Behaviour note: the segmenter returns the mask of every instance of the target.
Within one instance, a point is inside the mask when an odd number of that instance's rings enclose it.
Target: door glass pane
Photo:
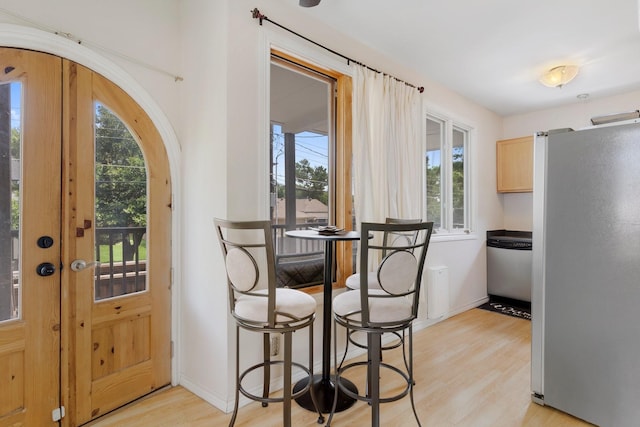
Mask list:
[[[20,279],[20,200],[21,166],[20,158],[21,150],[21,91],[23,86],[19,83],[0,84],[0,321],[14,319],[19,317]]]
[[[290,64],[275,61],[271,65],[270,113],[271,117],[271,220],[273,227],[277,266],[276,270],[278,285],[282,287],[298,288],[323,283],[323,242],[285,237],[285,230],[304,229],[326,225],[333,221],[332,206],[333,188],[330,174],[332,169],[331,154],[334,141],[333,106],[334,80]]]
[[[441,153],[444,136],[444,123],[433,119],[427,119],[426,127],[427,137],[426,166],[426,198],[427,220],[434,222],[434,230],[442,228],[442,180]]]
[[[112,112],[102,104],[97,103],[95,110],[95,177],[96,259],[99,263],[95,269],[95,299],[99,300],[146,290],[146,276],[147,244],[146,240],[147,222],[147,171],[142,151],[124,123]]]

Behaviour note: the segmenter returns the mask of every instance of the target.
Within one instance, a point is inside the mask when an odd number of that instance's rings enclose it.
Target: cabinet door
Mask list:
[[[497,141],[496,148],[497,182],[497,191],[502,193],[515,192],[532,192],[533,188],[533,136],[524,137]]]

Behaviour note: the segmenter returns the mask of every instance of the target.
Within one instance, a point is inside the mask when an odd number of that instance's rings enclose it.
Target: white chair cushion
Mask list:
[[[226,269],[228,278],[232,286],[241,291],[250,291],[257,283],[259,273],[257,265],[254,258],[244,249],[238,248],[233,248],[228,251],[225,261],[226,263]]]
[[[360,273],[356,273],[349,276],[346,280],[345,284],[347,288],[354,290],[360,289]],[[374,272],[370,272],[367,277],[368,283],[368,289],[380,289],[380,286],[377,280],[377,274]]]
[[[410,300],[404,297],[397,297],[393,298],[369,298],[370,322],[396,322],[400,323],[410,318],[411,316],[412,305]],[[360,297],[360,292],[352,291],[346,291],[335,297],[333,301],[333,309],[335,314],[342,317],[361,310]],[[386,293],[380,290],[373,290],[368,293],[371,295],[381,295]],[[352,320],[360,320],[360,315],[356,316],[348,316]]]
[[[405,251],[394,251],[385,258],[378,269],[379,280],[383,289],[388,292],[394,294],[400,294],[405,293],[411,289],[414,283],[417,274],[418,266],[417,260],[411,252]]]
[[[316,311],[316,302],[314,298],[307,293],[296,290],[285,288],[276,288],[276,311],[289,314],[299,318],[303,318],[312,314]],[[268,322],[267,311],[268,297],[263,297],[246,295],[242,295],[236,300],[235,310],[235,314],[240,317],[249,321],[258,322]],[[291,319],[287,316],[277,315],[276,322],[285,322]],[[268,291],[266,289],[255,292],[258,294],[266,295]]]
[[[394,251],[385,258],[379,267],[377,272],[369,272],[367,277],[368,289],[372,290],[384,288],[388,292],[395,294],[405,293],[412,288],[417,272],[418,265],[415,257],[411,252],[405,251]],[[355,290],[360,289],[360,273],[356,273],[348,277],[345,282],[347,288]],[[379,274],[380,282],[378,279]]]

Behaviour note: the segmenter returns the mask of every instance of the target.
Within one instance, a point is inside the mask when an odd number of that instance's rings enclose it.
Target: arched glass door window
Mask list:
[[[18,81],[0,85],[0,242],[9,242],[0,246],[0,321],[19,318],[20,300],[20,234],[21,172],[22,120],[22,110],[21,106],[22,94],[22,85]]]
[[[147,170],[143,154],[132,134],[121,120],[111,111],[101,103],[95,103],[95,196],[96,238],[95,300],[99,300],[146,290],[147,234]]]

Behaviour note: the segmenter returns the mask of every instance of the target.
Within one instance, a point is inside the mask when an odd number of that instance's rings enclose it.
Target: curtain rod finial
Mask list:
[[[262,25],[262,21],[266,18],[266,16],[260,13],[260,11],[256,8],[255,8],[251,11],[253,19],[259,19],[259,24]]]

